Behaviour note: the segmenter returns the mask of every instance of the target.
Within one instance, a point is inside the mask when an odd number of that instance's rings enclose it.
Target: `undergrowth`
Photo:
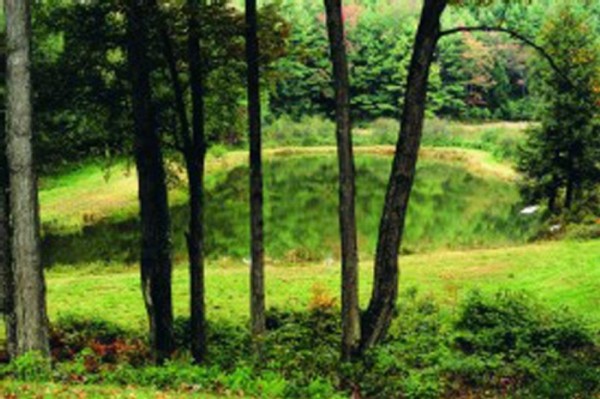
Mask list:
[[[184,343],[189,342],[188,320],[180,319],[176,322],[176,333],[179,349],[174,359],[163,366],[151,366],[144,341],[132,331],[126,331],[97,319],[81,320],[70,318],[59,320],[53,327],[53,367],[34,354],[20,358],[2,369],[3,376],[28,381],[49,381],[73,384],[94,385],[100,384],[151,387],[158,389],[190,389],[221,394],[235,394],[269,398],[346,398],[348,394],[341,386],[341,380],[352,383],[344,385],[368,398],[432,398],[485,397],[558,398],[591,397],[600,393],[600,350],[595,333],[565,309],[548,309],[521,292],[501,292],[494,295],[471,294],[453,315],[443,313],[432,299],[418,295],[414,289],[402,293],[390,332],[382,344],[368,351],[362,360],[347,364],[340,363],[338,355],[339,335],[339,310],[334,302],[315,297],[310,311],[295,312],[273,309],[268,314],[268,332],[261,346],[261,357],[255,357],[250,350],[251,345],[245,326],[221,322],[209,324],[209,361],[203,366],[193,366]]]

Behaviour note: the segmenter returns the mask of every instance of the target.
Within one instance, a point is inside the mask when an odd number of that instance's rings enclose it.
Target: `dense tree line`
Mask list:
[[[33,8],[35,104],[38,111],[36,145],[44,168],[94,155],[99,157],[128,149],[132,139],[121,132],[132,127],[126,111],[129,107],[125,41],[126,26],[117,1],[82,3],[67,1],[37,2]],[[531,49],[501,33],[465,32],[444,38],[436,49],[428,92],[428,114],[447,118],[519,120],[536,118],[536,91],[532,79],[534,58]],[[330,83],[332,75],[327,58],[328,48],[324,9],[319,3],[289,0],[261,8],[260,36],[263,43],[261,103],[265,124],[283,115],[295,118],[312,114],[333,118],[335,111],[334,93]],[[399,118],[405,90],[410,51],[418,20],[419,10],[417,4],[380,0],[356,0],[345,5],[348,22],[346,35],[348,66],[352,79],[350,87],[352,116],[358,123],[382,117]],[[244,17],[239,8],[224,2],[209,2],[205,8],[207,16],[200,25],[206,71],[206,142],[238,145],[247,142],[244,63]],[[516,3],[507,8],[503,2],[495,2],[485,7],[452,7],[443,18],[448,25],[489,25],[499,21],[531,38],[536,38],[541,30],[546,10],[552,6],[550,0],[538,0],[526,6]],[[169,106],[174,100],[169,74],[158,41],[154,41],[151,61],[161,65],[151,77],[162,89],[156,96],[162,136],[169,137],[178,114]],[[182,7],[166,8],[165,24],[173,27],[173,51],[176,56],[185,52],[185,39],[181,34]],[[600,15],[597,5],[587,6],[589,15]]]

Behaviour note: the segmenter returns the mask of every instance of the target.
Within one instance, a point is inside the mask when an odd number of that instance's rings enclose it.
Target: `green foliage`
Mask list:
[[[592,30],[586,11],[573,5],[560,6],[550,14],[541,32],[540,42],[554,59],[560,72],[550,68],[547,64],[536,64],[541,125],[530,130],[528,140],[520,156],[519,168],[526,177],[522,195],[529,201],[547,201],[550,211],[558,213],[562,209],[577,211],[593,194],[600,179],[600,171],[597,161],[600,155],[599,115],[598,111],[600,79],[600,47],[598,41],[591,38]]]
[[[506,35],[470,34],[445,37],[439,44],[438,55],[432,67],[429,91],[429,112],[439,116],[474,120],[491,119],[523,120],[531,118],[533,108],[529,100],[527,61],[531,54]],[[352,112],[356,120],[364,121],[384,117],[398,118],[401,107],[407,75],[407,69],[418,19],[418,4],[405,5],[396,2],[363,0],[346,4],[344,11],[346,20],[347,46],[350,70]],[[283,15],[292,21],[289,43],[290,53],[273,66],[281,77],[270,94],[270,110],[277,116],[288,114],[296,121],[308,115],[332,116],[334,111],[333,92],[331,85],[331,66],[327,59],[328,46],[326,39],[323,10],[316,4],[308,6],[303,1],[284,0]],[[543,9],[537,9],[535,15],[519,5],[507,6],[496,4],[488,11],[481,11],[481,6],[450,8],[446,13],[443,24],[449,27],[471,25],[497,25],[497,21],[507,19],[509,24],[536,21]]]
[[[597,371],[600,366],[600,351],[594,334],[582,322],[564,310],[550,309],[519,292],[502,292],[495,295],[471,294],[460,306],[457,314],[444,313],[436,302],[411,288],[401,293],[398,310],[388,336],[381,345],[368,351],[363,360],[350,364],[339,364],[338,345],[340,330],[339,309],[323,298],[323,293],[314,292],[311,311],[272,310],[268,311],[268,332],[262,343],[260,359],[252,354],[248,331],[239,324],[233,326],[225,322],[212,323],[210,327],[211,352],[208,363],[201,366],[192,365],[182,347],[176,359],[160,367],[147,364],[133,365],[126,361],[110,364],[88,349],[81,351],[72,361],[59,361],[51,374],[41,373],[35,360],[25,359],[5,371],[5,375],[37,381],[42,378],[91,384],[146,387],[270,398],[343,398],[349,395],[339,388],[341,373],[362,396],[372,398],[388,398],[392,397],[423,398],[453,397],[463,394],[520,397],[593,397],[599,393],[600,381]],[[188,321],[182,319],[177,325],[185,325]]]
[[[132,124],[129,96],[130,87],[126,53],[126,22],[121,4],[115,1],[91,2],[74,2],[53,1],[36,3],[33,8],[34,48],[33,76],[35,81],[36,141],[40,166],[45,170],[52,170],[64,164],[90,157],[106,157],[116,154],[122,155],[130,153]],[[205,83],[205,129],[211,143],[239,144],[244,141],[246,126],[245,102],[244,19],[241,11],[225,2],[217,2],[206,6],[202,11],[201,30]],[[172,144],[172,135],[177,127],[173,108],[174,98],[161,47],[158,15],[153,15],[149,47],[156,115],[164,140]],[[264,87],[269,87],[276,78],[270,65],[285,54],[285,42],[289,28],[276,4],[260,8],[261,28],[259,34],[261,42]],[[160,8],[172,39],[182,84],[187,85],[186,42],[186,28],[187,10],[181,1]]]
[[[24,381],[50,381],[53,376],[50,360],[45,356],[40,353],[35,351],[31,351],[12,360],[10,364],[2,368],[1,375],[8,376]]]
[[[528,397],[554,397],[593,396],[600,386],[600,377],[592,371],[600,365],[600,353],[596,345],[596,336],[566,309],[551,311],[544,308],[525,295],[505,292],[501,292],[494,297],[485,297],[476,293],[470,296],[463,305],[455,325],[456,331],[452,340],[459,353],[451,364],[452,376],[472,387],[501,390],[515,394],[524,394]]]

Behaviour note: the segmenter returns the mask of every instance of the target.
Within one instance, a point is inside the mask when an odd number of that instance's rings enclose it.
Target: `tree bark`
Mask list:
[[[380,342],[386,335],[393,316],[393,312],[397,301],[399,272],[398,267],[398,256],[403,234],[407,209],[412,188],[421,140],[429,72],[440,31],[440,19],[448,0],[425,0],[413,49],[404,101],[400,132],[386,194],[384,207],[380,223],[374,274],[374,285],[369,305],[363,317],[361,349],[366,349]]]
[[[204,1],[188,0],[190,11],[188,26],[188,53],[192,102],[192,145],[187,162],[190,197],[190,215],[188,241],[188,249],[190,262],[191,300],[191,326],[192,336],[191,349],[195,362],[199,363],[204,361],[206,356],[206,321],[204,275],[204,174],[205,167],[206,145],[204,124],[205,120],[204,105],[204,81],[202,60],[200,48],[200,27],[197,19],[201,16],[200,7],[205,5]]]
[[[150,61],[147,54],[148,28],[147,13],[151,5],[148,0],[130,0],[128,11],[128,60],[131,76],[132,98],[135,138],[134,142],[139,192],[141,232],[141,273],[143,297],[149,319],[150,339],[155,360],[160,363],[169,358],[173,350],[173,320],[171,290],[170,222],[164,164],[152,101],[152,95],[150,79]]]
[[[336,101],[336,133],[339,175],[339,203],[338,208],[341,240],[342,280],[341,292],[342,302],[342,333],[341,356],[343,361],[349,361],[356,354],[360,344],[360,314],[358,288],[358,257],[355,209],[355,169],[352,144],[350,108],[349,78],[341,0],[325,0],[331,60],[333,65],[333,73]]]
[[[16,356],[16,330],[14,308],[14,281],[11,258],[10,235],[10,200],[9,177],[8,166],[6,156],[6,148],[2,148],[0,152],[0,285],[0,311],[4,316],[6,343],[6,350],[10,357]],[[2,134],[2,143],[6,143],[6,135]],[[5,121],[3,117],[0,125],[5,126]]]
[[[13,273],[12,269],[10,239],[10,202],[9,173],[6,155],[6,130],[0,131],[0,142],[2,145],[0,152],[0,307],[0,311],[4,317],[6,344],[6,350],[10,357],[14,356],[16,351],[16,342],[15,319],[13,302],[14,294]],[[6,66],[5,47],[3,51],[2,61],[0,65],[0,76],[6,76]],[[0,114],[0,126],[6,126],[5,111]],[[6,105],[6,97],[3,95],[0,101]]]
[[[11,254],[14,267],[14,309],[16,333],[16,356],[32,351],[38,351],[45,356],[49,356],[48,325],[46,308],[44,276],[41,261],[38,198],[32,143],[32,101],[30,67],[31,30],[30,25],[30,2],[26,0],[6,0],[4,4],[7,26],[7,47],[8,51],[7,64],[7,156],[10,179],[10,210],[12,226]]]
[[[179,78],[179,74],[171,40],[167,27],[161,17],[161,33],[163,44],[163,50],[168,67],[175,98],[175,106],[179,121],[179,140],[184,158],[188,180],[189,205],[189,222],[186,237],[188,252],[190,279],[190,313],[191,337],[190,348],[195,363],[201,363],[205,360],[206,352],[206,330],[203,245],[204,173],[206,147],[204,129],[204,91],[198,20],[200,16],[199,3],[195,0],[188,0],[188,36],[187,40],[190,81],[192,101],[192,129],[191,133],[186,108],[184,91]]]
[[[261,123],[259,53],[257,10],[256,0],[246,0],[246,48],[247,70],[248,104],[250,155],[250,197],[251,255],[251,269],[250,273],[251,297],[250,303],[251,317],[251,332],[256,339],[265,332],[265,304],[264,281],[263,205],[263,188],[261,146]]]

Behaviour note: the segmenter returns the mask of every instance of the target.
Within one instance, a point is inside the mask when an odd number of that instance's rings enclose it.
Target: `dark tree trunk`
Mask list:
[[[360,314],[358,290],[358,263],[355,206],[355,170],[352,145],[350,110],[349,77],[345,43],[344,27],[341,0],[325,0],[330,48],[336,97],[336,132],[339,174],[339,216],[341,243],[342,273],[342,284],[341,288],[342,304],[342,337],[341,354],[343,360],[348,361],[356,354],[360,344]]]
[[[2,147],[0,151],[0,311],[4,316],[6,343],[6,349],[10,357],[15,356],[16,344],[15,317],[13,303],[14,293],[10,241],[10,220],[9,173],[6,155],[6,130],[0,131],[0,143]],[[4,77],[6,74],[6,59],[3,55],[0,66],[0,75]],[[0,112],[0,126],[6,127],[5,112]],[[6,99],[4,95],[0,100],[2,104],[6,104]],[[1,51],[4,55],[5,48]]]
[[[7,156],[10,180],[10,211],[12,227],[11,242],[14,278],[14,309],[16,333],[16,355],[21,355],[30,351],[37,351],[46,356],[49,354],[48,329],[45,295],[45,285],[40,252],[40,229],[37,184],[34,167],[32,140],[32,116],[30,62],[30,2],[26,0],[5,0],[5,12],[7,24],[7,47],[8,51],[7,64]]]
[[[250,146],[250,197],[251,255],[251,270],[250,274],[251,288],[251,330],[254,337],[262,335],[265,330],[265,304],[264,281],[264,253],[263,230],[263,187],[261,149],[261,125],[259,53],[257,12],[256,0],[246,0],[246,48],[247,68],[248,106]]]
[[[412,188],[421,140],[429,72],[440,31],[440,19],[448,0],[425,0],[413,49],[404,101],[400,132],[386,194],[384,208],[380,223],[374,275],[374,285],[370,302],[362,321],[362,339],[361,346],[363,350],[377,344],[385,337],[392,319],[398,292],[398,256],[404,228],[406,213]]]
[[[572,208],[575,196],[575,192],[577,185],[575,172],[574,159],[576,158],[573,153],[574,152],[571,148],[568,153],[568,161],[566,181],[565,203],[565,207],[568,211]]]
[[[204,361],[206,353],[204,274],[203,237],[204,168],[206,149],[204,130],[204,96],[201,54],[199,44],[199,28],[197,20],[200,16],[199,4],[194,0],[188,0],[189,11],[188,28],[188,55],[192,104],[192,129],[191,133],[187,114],[183,89],[179,77],[176,60],[167,27],[161,17],[161,32],[164,53],[168,67],[175,98],[175,106],[179,121],[179,137],[177,141],[181,143],[188,178],[189,206],[190,213],[188,231],[186,235],[189,262],[190,278],[191,343],[190,348],[195,362],[200,363]]]
[[[0,311],[4,316],[6,339],[6,347],[8,354],[12,357],[16,355],[16,330],[14,308],[14,281],[11,258],[10,237],[10,227],[9,222],[10,218],[9,175],[5,148],[2,148],[0,155],[0,285]],[[2,133],[1,142],[5,143],[6,136]],[[1,125],[4,126],[4,118],[2,118]]]
[[[171,290],[170,225],[165,171],[153,106],[150,78],[150,61],[147,54],[148,28],[147,13],[151,8],[150,0],[130,0],[128,12],[128,60],[131,76],[132,98],[135,138],[134,142],[139,192],[141,231],[141,272],[143,296],[149,318],[150,340],[155,360],[160,363],[169,358],[173,350],[173,320]]]
[[[548,208],[550,212],[554,214],[558,213],[557,205],[556,203],[560,186],[559,178],[555,175],[553,175],[551,185],[548,190],[547,194],[548,198]]]
[[[188,52],[192,101],[192,144],[187,163],[190,195],[190,215],[188,241],[188,248],[190,263],[191,299],[191,327],[192,337],[191,348],[194,359],[197,363],[204,361],[206,354],[206,327],[205,304],[204,271],[204,233],[203,229],[204,215],[204,177],[206,146],[204,126],[204,83],[203,68],[200,47],[200,30],[198,19],[201,15],[199,6],[204,6],[204,0],[199,5],[197,0],[187,0],[191,12],[188,23],[189,34],[188,39]]]
[[[566,190],[565,197],[565,208],[569,211],[572,207],[574,196],[575,186],[574,181],[570,175],[567,180]]]
[[[553,186],[550,190],[548,197],[548,208],[551,213],[556,213],[556,206],[557,188]]]

